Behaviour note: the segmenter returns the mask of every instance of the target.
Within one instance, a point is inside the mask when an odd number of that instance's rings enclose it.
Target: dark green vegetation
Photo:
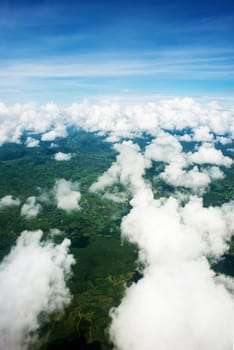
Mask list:
[[[49,321],[45,321],[40,331],[41,337],[45,341],[39,346],[40,350],[69,349],[111,349],[106,332],[109,322],[109,310],[114,306],[118,305],[122,297],[125,284],[129,285],[141,277],[136,271],[136,264],[137,252],[135,247],[127,243],[121,244],[120,233],[120,225],[121,219],[129,210],[127,203],[117,204],[102,198],[96,194],[89,192],[89,188],[97,179],[112,163],[116,155],[110,144],[103,141],[103,138],[90,133],[71,129],[68,138],[56,140],[57,147],[51,148],[51,142],[42,142],[39,148],[27,148],[22,144],[6,144],[0,147],[0,198],[10,194],[21,199],[22,204],[30,196],[39,196],[43,193],[52,191],[56,179],[64,179],[79,182],[81,194],[80,210],[68,213],[57,208],[54,203],[43,203],[43,208],[37,218],[28,220],[20,216],[20,208],[15,207],[0,209],[0,260],[7,254],[19,235],[24,230],[43,229],[46,238],[51,228],[58,228],[64,233],[53,238],[59,243],[65,236],[71,239],[71,250],[77,262],[73,267],[73,274],[68,283],[73,298],[71,304],[67,308],[64,313],[52,315]],[[213,183],[209,191],[204,196],[204,205],[219,205],[233,198],[234,170],[230,169],[225,170],[226,178]],[[216,268],[220,271],[233,274],[234,240],[231,244],[230,252]],[[173,192],[173,188],[155,179],[155,196],[169,195]],[[155,163],[152,168],[147,171],[146,178],[151,179],[162,170],[163,164]],[[73,154],[71,161],[55,161],[53,157],[59,151]],[[144,139],[141,139],[141,148],[145,147]]]

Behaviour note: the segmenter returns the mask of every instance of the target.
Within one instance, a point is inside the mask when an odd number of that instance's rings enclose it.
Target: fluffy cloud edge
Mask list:
[[[28,348],[29,344],[37,339],[37,334],[40,324],[40,316],[42,312],[48,315],[56,311],[61,311],[70,303],[71,297],[69,290],[66,285],[66,282],[71,273],[71,267],[74,263],[74,258],[69,252],[70,241],[66,238],[61,244],[56,245],[51,241],[41,241],[43,233],[40,229],[36,231],[23,231],[17,240],[16,244],[0,264],[0,275],[2,283],[0,293],[0,310],[1,314],[0,325],[0,348],[7,350],[20,350]]]

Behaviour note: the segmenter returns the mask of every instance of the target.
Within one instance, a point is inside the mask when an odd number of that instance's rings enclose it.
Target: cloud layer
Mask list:
[[[22,350],[27,349],[29,344],[36,339],[36,332],[40,326],[39,318],[42,313],[49,314],[63,309],[70,301],[70,294],[66,284],[66,279],[70,274],[71,266],[74,261],[73,257],[68,252],[70,241],[66,239],[59,245],[55,245],[49,241],[41,241],[43,232],[39,230],[37,231],[26,231],[22,232],[16,244],[0,265],[1,288],[0,293],[0,348],[7,350]]]
[[[115,146],[119,154],[109,170],[100,177],[97,183],[90,188],[95,191],[104,191],[119,182],[127,189],[131,197],[130,204],[132,208],[129,214],[122,219],[122,236],[137,245],[139,249],[139,261],[144,267],[142,280],[128,288],[120,305],[111,311],[112,320],[109,332],[116,349],[121,350],[169,350],[206,349],[226,350],[231,349],[232,343],[234,320],[234,304],[232,292],[234,285],[234,281],[223,276],[218,278],[210,268],[209,259],[219,259],[228,247],[228,242],[234,231],[233,217],[234,207],[232,202],[220,207],[203,207],[202,199],[197,196],[188,195],[181,203],[180,195],[174,195],[168,198],[155,199],[150,183],[144,179],[145,169],[151,167],[148,149],[144,154],[140,152],[140,148],[131,142],[124,142]],[[163,156],[166,162],[173,162],[174,156],[181,153],[180,145],[172,143],[170,151]],[[219,156],[215,153],[214,162],[219,162]],[[159,147],[158,159],[164,149]],[[166,141],[166,152],[170,146]],[[222,161],[226,162],[225,158],[221,157]],[[186,178],[186,173],[180,177]]]
[[[172,130],[178,130],[190,129],[191,131],[189,138],[197,141],[210,142],[215,140],[214,134],[219,136],[225,136],[224,140],[234,136],[234,122],[233,118],[234,108],[230,103],[228,107],[223,107],[214,101],[204,104],[197,101],[191,98],[171,98],[148,103],[134,104],[116,100],[92,102],[86,101],[79,103],[74,103],[70,106],[66,108],[59,108],[55,103],[51,102],[45,105],[39,106],[34,103],[28,103],[23,105],[17,104],[8,106],[2,102],[0,104],[0,119],[1,125],[0,140],[0,144],[7,142],[20,142],[20,138],[24,130],[34,133],[41,133],[41,141],[53,141],[57,137],[67,137],[67,126],[75,126],[83,128],[90,131],[101,131],[109,134],[109,140],[113,141],[117,140],[121,137],[130,137],[146,132],[155,136],[160,129]],[[27,145],[35,146],[38,143],[28,138]]]
[[[57,137],[67,137],[67,127],[72,126],[105,135],[107,141],[115,143],[114,148],[118,154],[116,160],[106,172],[91,187],[91,191],[99,191],[110,199],[118,201],[130,199],[131,211],[122,221],[122,236],[137,245],[139,249],[139,262],[143,270],[143,278],[137,283],[128,288],[120,305],[111,311],[111,323],[109,333],[117,350],[198,350],[227,350],[231,348],[234,323],[234,303],[233,299],[234,283],[231,278],[215,275],[210,266],[210,261],[216,261],[225,253],[234,230],[233,218],[234,210],[233,201],[220,207],[204,207],[201,196],[213,180],[224,178],[225,169],[233,166],[233,160],[222,152],[219,144],[226,145],[234,139],[234,107],[224,108],[214,101],[204,104],[190,98],[175,98],[152,103],[130,104],[119,101],[88,102],[74,103],[69,107],[62,109],[52,102],[42,106],[31,104],[8,106],[0,103],[0,120],[2,124],[0,135],[0,143],[9,142],[21,142],[21,136],[25,130],[31,133],[25,144],[27,147],[38,146],[32,134],[40,133],[40,142],[53,142]],[[51,276],[57,276],[57,249],[62,255],[62,260],[66,265],[68,241],[58,247],[50,243],[40,243],[41,231],[35,233],[23,233],[16,246],[5,260],[0,271],[8,284],[3,288],[3,292],[9,288],[15,290],[13,283],[20,283],[13,278],[10,282],[4,277],[15,271],[14,260],[20,266],[23,258],[22,272],[27,276],[24,260],[29,255],[29,261],[35,257],[30,255],[33,251],[35,256],[45,253],[45,264],[40,267],[46,269],[44,286],[40,296],[35,295],[35,308],[29,318],[29,323],[20,322],[15,325],[16,343],[4,346],[8,349],[21,349],[30,332],[34,332],[38,327],[37,319],[41,311],[58,309],[69,300],[69,294],[64,283],[65,274],[69,271],[60,265],[60,277],[58,283],[62,281],[64,301],[59,304],[47,284],[52,285]],[[48,202],[53,197],[57,207],[69,212],[79,208],[80,193],[78,184],[64,179],[59,179],[47,197]],[[176,190],[168,197],[155,199],[158,189],[146,177],[146,169],[152,168],[156,161],[156,170],[154,179],[170,184]],[[36,216],[41,208],[35,197],[29,197],[21,209],[21,213],[28,218]],[[144,148],[125,138],[144,137],[145,133],[151,136]],[[7,345],[11,337],[5,330],[9,328],[5,323],[1,326],[4,341]],[[71,155],[58,152],[54,158],[58,160],[67,160]],[[3,202],[18,205],[13,199],[4,197]],[[33,293],[27,294],[33,284],[25,292],[27,303]],[[124,193],[117,193],[118,184],[124,187]],[[51,307],[50,291],[57,306]],[[35,263],[36,269],[34,275],[42,273]],[[10,315],[10,311],[3,309],[3,314]],[[47,266],[47,257],[52,265]],[[22,311],[28,309],[23,304]],[[70,256],[68,266],[73,260]],[[23,250],[24,254],[16,253]],[[44,291],[47,297],[43,299]]]

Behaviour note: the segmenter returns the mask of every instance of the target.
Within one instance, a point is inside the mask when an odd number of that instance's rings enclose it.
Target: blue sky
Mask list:
[[[225,0],[169,1],[138,0],[100,1],[89,0],[65,1],[2,1],[0,5],[0,99],[11,102],[25,102],[31,100],[42,102],[53,100],[58,103],[68,103],[88,97],[116,95],[132,96],[141,94],[150,95],[158,94],[175,95],[234,95],[234,2]]]

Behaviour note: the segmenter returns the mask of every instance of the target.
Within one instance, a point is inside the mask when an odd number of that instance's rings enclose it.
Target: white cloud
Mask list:
[[[41,239],[43,232],[39,231],[24,231],[18,239],[16,244],[0,265],[0,277],[1,281],[0,298],[0,348],[6,350],[24,350],[28,348],[31,341],[36,339],[36,333],[40,324],[40,315],[43,313],[50,314],[56,311],[61,311],[70,301],[71,297],[68,289],[66,286],[66,280],[70,273],[71,266],[74,262],[72,255],[68,254],[70,241],[66,239],[59,245],[55,245],[49,241],[43,242]]]
[[[212,179],[220,179],[224,178],[224,173],[216,166],[212,166],[212,167],[205,169],[204,168],[204,173],[207,173],[210,177]]]
[[[26,145],[29,149],[30,148],[38,147],[40,143],[40,141],[31,137],[27,137],[26,141]]]
[[[181,168],[181,166],[173,162],[173,163],[167,166],[166,167],[164,172],[159,175],[161,179],[162,179],[166,182],[176,187],[178,186],[187,188],[191,188],[195,190],[198,190],[202,188],[206,188],[210,183],[211,181],[211,177],[208,171],[201,172],[196,166],[194,167],[190,170],[186,171]]]
[[[103,191],[112,185],[119,182],[126,187],[132,198],[130,202],[132,208],[122,221],[122,236],[137,245],[139,249],[139,261],[144,264],[143,278],[126,290],[125,295],[120,305],[111,312],[112,321],[110,326],[109,333],[116,349],[121,350],[172,350],[194,350],[198,348],[202,350],[213,349],[219,350],[228,349],[232,346],[234,319],[234,304],[232,292],[230,287],[233,283],[218,279],[210,267],[208,258],[212,257],[217,259],[228,249],[228,242],[234,231],[234,225],[233,221],[234,207],[232,202],[221,207],[203,207],[202,198],[188,196],[185,204],[181,205],[179,196],[155,200],[150,184],[144,180],[145,168],[151,166],[137,146],[128,141],[116,146],[119,153],[116,160],[107,172],[102,175],[92,187],[93,190]],[[188,177],[190,172],[181,173],[181,179]],[[216,167],[209,171],[216,173]],[[161,151],[156,155],[161,158]]]
[[[69,152],[68,154],[61,152],[59,152],[54,155],[55,160],[60,161],[69,161],[71,158],[72,156]]]
[[[188,142],[192,141],[192,139],[191,135],[187,134],[185,134],[181,136],[178,136],[178,139],[181,141]]]
[[[15,198],[15,199],[11,196],[13,195],[7,195],[3,197],[0,200],[0,208],[16,206],[19,206],[20,204],[20,200],[19,198]]]
[[[108,191],[103,194],[103,197],[114,202],[119,203],[123,203],[127,201],[127,199],[128,199],[126,194],[121,192],[116,191],[114,192],[109,193],[111,192],[108,192]]]
[[[200,126],[202,127],[195,128],[194,131],[193,140],[196,141],[210,142],[212,141],[214,137],[213,136],[210,132],[210,131],[209,127],[205,126]]]
[[[188,98],[175,98],[160,100],[153,99],[154,102],[142,102],[138,104],[119,99],[114,98],[107,101],[101,99],[94,102],[90,102],[86,100],[80,103],[75,103],[65,108],[59,108],[55,103],[51,102],[45,105],[39,106],[34,103],[21,104],[16,104],[12,106],[8,106],[3,103],[0,104],[0,120],[1,124],[0,139],[0,144],[11,141],[14,142],[19,142],[20,137],[24,131],[42,133],[41,141],[52,141],[59,137],[67,137],[67,126],[75,126],[90,131],[100,131],[105,133],[109,132],[109,141],[118,140],[122,137],[132,137],[146,132],[154,136],[162,129],[166,129],[171,131],[188,129],[194,132],[194,136],[196,140],[207,141],[213,141],[213,134],[229,139],[234,136],[234,128],[233,109],[230,107],[222,107],[213,102],[207,104],[199,103],[196,99]]]
[[[41,133],[45,134],[50,131],[53,131],[52,135],[43,136],[48,139],[53,139],[58,136],[66,137],[66,128],[65,124],[64,119],[61,114],[61,110],[52,102],[45,105],[38,106],[34,103],[20,104],[16,104],[12,106],[7,106],[1,102],[0,107],[0,120],[1,124],[0,139],[0,144],[7,142],[19,142],[20,137],[24,131],[28,131],[37,133]]]
[[[221,166],[230,167],[233,162],[231,158],[224,156],[222,152],[216,149],[212,143],[203,143],[193,152],[184,152],[182,146],[178,140],[179,138],[181,141],[181,137],[174,136],[161,131],[153,141],[146,147],[145,156],[149,159],[168,164],[163,172],[158,176],[166,182],[174,186],[179,186],[192,189],[201,192],[202,188],[204,189],[211,183],[212,179],[222,178],[224,175],[217,166]],[[193,164],[201,165],[199,168]],[[208,165],[214,165],[217,167],[212,166],[208,168]]]
[[[102,176],[100,176],[97,182],[91,186],[91,191],[98,191],[121,181],[125,186],[129,185],[137,188],[142,186],[142,182],[141,175],[143,175],[145,168],[151,166],[151,162],[145,158],[139,153],[140,149],[138,145],[132,143],[132,141],[126,141],[121,144],[117,144],[113,147],[119,152],[116,161]],[[123,168],[123,163],[124,165],[124,171]]]
[[[212,349],[221,350],[231,348],[233,339],[233,299],[222,284],[216,284],[208,265],[205,261],[200,260],[195,263],[191,262],[178,264],[174,266],[160,266],[156,269],[146,271],[143,279],[128,290],[120,306],[112,312],[112,322],[110,330],[110,334],[116,349],[127,350],[138,350],[142,349],[149,350],[167,350],[171,349],[178,350],[196,350],[198,346],[202,350]]]
[[[54,128],[54,129],[47,132],[42,135],[41,140],[44,141],[53,141],[58,137],[66,137],[67,135],[66,127],[62,125],[59,125]]]
[[[36,217],[39,213],[41,209],[41,205],[38,203],[36,203],[37,200],[35,196],[29,196],[26,201],[21,208],[21,215],[27,217],[25,218],[30,219]]]
[[[51,229],[49,230],[49,234],[53,237],[56,236],[60,236],[62,233],[62,231],[56,228]]]
[[[199,147],[197,151],[191,154],[190,155],[190,161],[197,164],[214,164],[220,166],[230,167],[231,166],[233,162],[231,158],[224,156],[220,150],[215,149],[213,145],[208,143],[205,143]]]
[[[181,167],[187,166],[187,162],[185,158],[185,154],[183,154],[182,146],[175,136],[169,134],[161,131],[157,136],[156,139],[151,142],[146,148],[146,150],[145,154],[147,158],[160,162],[170,163],[174,162],[178,165],[179,163]]]
[[[233,113],[232,109],[228,110],[219,108],[214,104],[203,105],[191,98],[175,98],[154,102],[137,104],[118,103],[111,101],[96,104],[92,104],[87,101],[80,103],[75,103],[66,109],[66,113],[69,121],[74,125],[81,126],[88,130],[95,131],[99,130],[112,132],[111,138],[117,137],[136,135],[145,132],[156,135],[159,129],[176,130],[182,130],[187,128],[196,130],[197,137],[212,139],[211,133],[227,136],[232,129],[233,121]]]
[[[39,80],[53,78],[56,83],[56,87],[62,77],[64,85],[64,78],[68,79],[81,78],[114,77],[145,76],[153,76],[161,81],[165,78],[171,77],[197,79],[225,78],[233,73],[232,65],[230,67],[230,62],[233,56],[233,50],[228,48],[221,50],[220,47],[213,49],[210,48],[199,50],[192,48],[185,48],[173,50],[162,50],[158,47],[156,52],[149,51],[143,52],[139,55],[139,51],[133,55],[137,57],[123,55],[119,52],[104,54],[99,53],[82,55],[67,55],[50,59],[26,60],[11,60],[8,64],[4,64],[0,73],[0,77],[10,89],[19,89],[19,85],[14,82],[29,79],[35,79]],[[197,27],[202,28],[202,32],[208,28],[204,28],[204,23],[198,23]],[[70,43],[73,39],[69,34],[69,38],[62,38],[63,43],[68,39]],[[225,17],[222,22],[230,23],[230,18]],[[212,25],[220,27],[220,23],[213,22]],[[61,37],[56,37],[56,42],[61,42]],[[217,108],[218,104],[212,103],[213,108]],[[170,28],[168,32],[172,33],[175,28]],[[31,14],[30,18],[35,18],[35,14]],[[54,11],[49,8],[48,13]],[[50,44],[55,44],[51,40]],[[154,30],[158,31],[155,26]],[[7,18],[11,17],[6,15]]]
[[[217,136],[219,137],[216,137],[216,141],[221,143],[221,144],[225,145],[232,142],[231,136],[230,138],[221,136]]]
[[[79,191],[79,185],[70,181],[67,181],[63,179],[61,179],[56,181],[56,183],[54,187],[54,192],[55,198],[57,205],[57,207],[69,212],[76,209],[79,209],[79,201],[81,197],[81,195]]]

